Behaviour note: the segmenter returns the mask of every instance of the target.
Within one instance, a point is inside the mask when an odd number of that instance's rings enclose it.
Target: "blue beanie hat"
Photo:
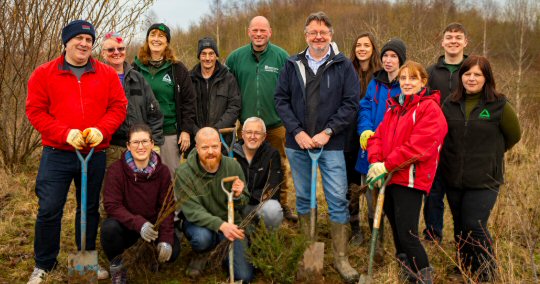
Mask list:
[[[62,31],[62,41],[64,45],[65,46],[68,41],[74,37],[80,34],[87,34],[91,36],[92,38],[92,43],[96,42],[95,41],[95,31],[94,27],[90,22],[82,20],[74,20],[64,27]]]

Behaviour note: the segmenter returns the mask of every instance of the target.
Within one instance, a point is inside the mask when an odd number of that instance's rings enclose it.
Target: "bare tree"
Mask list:
[[[488,23],[490,21],[496,16],[497,10],[497,5],[495,1],[496,0],[483,0],[481,6],[482,12],[481,14],[483,18],[483,45],[482,52],[483,56],[487,57],[488,55],[487,43],[488,43],[487,37]]]
[[[81,1],[59,0],[0,0],[0,37],[1,41],[0,54],[0,165],[10,171],[15,171],[29,159],[33,153],[40,145],[40,137],[30,124],[25,115],[25,106],[27,90],[27,82],[32,72],[37,66],[59,55],[62,49],[60,37],[62,27],[73,19],[87,19],[94,24],[98,32],[97,37],[111,30],[116,30],[130,37],[138,27],[139,18],[153,1],[147,0],[128,1],[124,0]]]

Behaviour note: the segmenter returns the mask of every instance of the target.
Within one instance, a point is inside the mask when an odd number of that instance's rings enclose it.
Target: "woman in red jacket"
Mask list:
[[[440,107],[440,91],[431,91],[425,88],[428,79],[426,70],[421,64],[409,60],[400,69],[398,75],[401,90],[401,94],[387,101],[388,109],[374,136],[368,142],[368,159],[371,165],[367,175],[369,184],[381,186],[382,179],[389,171],[393,175],[387,185],[384,211],[388,218],[392,229],[397,256],[410,281],[421,283],[432,283],[432,276],[433,270],[430,266],[427,255],[418,237],[418,229],[419,217],[423,196],[429,192],[436,172],[440,148],[447,131],[447,124]]]
[[[103,201],[108,218],[102,223],[101,234],[101,243],[104,251],[111,264],[110,268],[112,283],[126,283],[126,271],[122,266],[122,262],[119,257],[125,250],[131,246],[141,237],[144,241],[157,243],[158,258],[158,262],[174,261],[180,253],[180,242],[174,235],[173,222],[173,214],[164,220],[158,230],[153,225],[156,221],[163,202],[173,202],[173,194],[166,200],[171,180],[169,169],[162,163],[159,155],[153,151],[154,143],[152,136],[152,131],[147,124],[134,124],[130,129],[128,134],[127,151],[123,153],[121,158],[108,168],[104,186]]]

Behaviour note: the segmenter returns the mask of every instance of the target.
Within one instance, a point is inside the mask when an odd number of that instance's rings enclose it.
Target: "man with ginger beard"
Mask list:
[[[240,222],[240,212],[249,199],[247,191],[244,190],[245,180],[243,172],[239,164],[233,159],[222,155],[219,134],[214,128],[204,127],[199,130],[195,137],[195,149],[190,152],[186,163],[180,165],[176,171],[175,196],[182,204],[183,232],[197,255],[191,261],[186,272],[191,277],[197,277],[201,275],[208,257],[207,253],[216,247],[225,238],[234,242],[234,278],[249,283],[253,277],[253,267],[247,260],[245,253],[248,245],[245,240],[244,230],[237,227]],[[227,209],[227,197],[221,187],[221,179],[236,175],[236,180],[232,183],[225,184],[228,190],[233,190],[235,214],[235,220],[234,224],[227,223],[228,216]],[[228,263],[228,257],[224,260]]]

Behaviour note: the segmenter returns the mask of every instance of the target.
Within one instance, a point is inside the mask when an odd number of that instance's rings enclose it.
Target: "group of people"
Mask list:
[[[373,34],[363,33],[355,40],[348,59],[332,40],[334,30],[330,19],[324,12],[308,15],[303,32],[308,47],[291,57],[286,51],[270,42],[272,31],[269,21],[261,15],[251,19],[247,31],[250,43],[232,52],[222,65],[216,41],[209,37],[200,38],[197,48],[198,63],[190,71],[179,61],[171,47],[171,31],[164,23],[150,25],[144,42],[132,64],[126,63],[126,42],[120,34],[110,31],[102,40],[101,55],[103,63],[91,57],[95,36],[93,24],[83,20],[73,21],[64,27],[61,38],[65,48],[61,56],[37,68],[28,81],[27,117],[42,136],[43,149],[36,184],[39,207],[35,228],[35,267],[28,284],[39,283],[56,266],[60,245],[61,218],[71,182],[75,182],[77,200],[76,243],[80,250],[80,210],[81,168],[76,151],[85,155],[94,150],[88,165],[87,250],[96,250],[101,187],[106,218],[101,225],[101,245],[110,263],[109,271],[99,266],[98,279],[111,278],[113,283],[126,283],[127,277],[121,254],[139,239],[155,243],[158,262],[174,262],[180,254],[179,230],[183,233],[195,254],[185,271],[191,278],[202,275],[210,252],[224,239],[234,243],[234,279],[250,283],[254,276],[254,268],[246,255],[249,232],[240,226],[241,220],[252,213],[270,229],[278,229],[284,219],[299,223],[300,232],[309,236],[310,211],[311,151],[322,151],[318,163],[329,213],[334,266],[346,283],[356,282],[360,276],[348,261],[348,244],[362,244],[363,235],[358,206],[348,206],[359,186],[368,186],[368,224],[372,227],[377,189],[387,184],[384,210],[391,227],[401,276],[414,283],[432,283],[433,271],[417,232],[422,202],[426,222],[425,239],[441,242],[445,191],[453,216],[459,271],[471,273],[481,280],[494,280],[496,268],[487,222],[503,180],[503,156],[521,137],[516,114],[504,96],[497,91],[490,64],[485,57],[464,55],[468,35],[461,24],[452,23],[443,31],[442,43],[445,53],[438,62],[426,70],[421,64],[407,59],[406,44],[398,38],[390,39],[379,52]],[[155,224],[163,204],[180,203],[180,211],[165,218],[158,228]],[[296,196],[296,216],[288,204],[288,161]],[[241,140],[233,141],[234,135],[221,135],[219,129],[234,128],[238,119],[241,124]],[[234,223],[229,223],[226,190],[232,192],[236,211]],[[232,158],[225,154],[223,144],[231,145]],[[385,256],[378,246],[379,257]]]

